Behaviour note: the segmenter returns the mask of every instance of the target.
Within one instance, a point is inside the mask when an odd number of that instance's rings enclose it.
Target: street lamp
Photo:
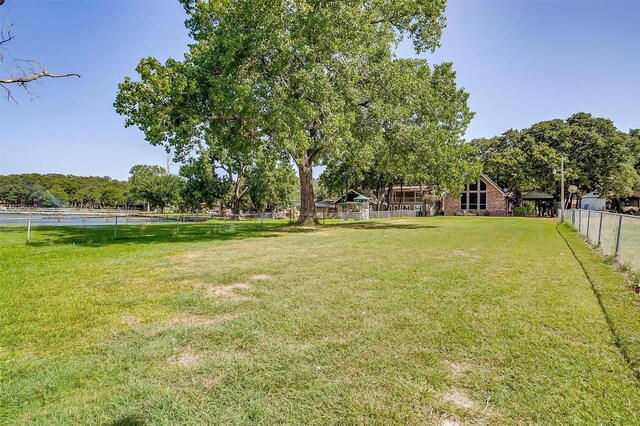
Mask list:
[[[561,155],[561,192],[560,213],[560,218],[562,224],[564,221],[564,197],[565,199],[564,192],[564,155]],[[555,168],[552,172],[556,175],[557,171]]]

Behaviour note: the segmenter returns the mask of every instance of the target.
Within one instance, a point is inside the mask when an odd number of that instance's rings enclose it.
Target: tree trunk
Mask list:
[[[391,181],[388,185],[388,186],[386,194],[387,206],[386,210],[389,211],[393,210],[392,209],[391,202],[391,196],[393,188],[393,184]]]
[[[239,220],[240,218],[241,206],[242,206],[241,202],[243,198],[247,191],[247,187],[242,191],[242,183],[244,179],[244,173],[245,165],[241,162],[238,167],[236,179],[234,184],[232,206],[231,206],[233,218]],[[233,175],[229,174],[230,178]]]
[[[401,210],[404,200],[404,193],[405,195],[403,188],[403,180],[400,185],[401,196],[400,201],[398,206],[398,210]]]
[[[306,161],[298,163],[300,186],[301,201],[300,212],[298,223],[308,225],[312,225],[315,223],[316,215],[315,199],[312,181],[312,161],[308,158]]]

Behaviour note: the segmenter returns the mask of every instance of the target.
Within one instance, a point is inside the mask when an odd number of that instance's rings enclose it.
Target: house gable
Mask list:
[[[486,214],[500,216],[504,216],[508,215],[508,195],[491,179],[483,173],[479,177],[477,181],[467,184],[458,197],[454,197],[448,194],[443,197],[443,211],[445,215],[451,215],[471,213]]]

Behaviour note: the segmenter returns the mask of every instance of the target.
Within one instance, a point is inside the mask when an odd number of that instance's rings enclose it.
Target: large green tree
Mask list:
[[[185,152],[213,135],[236,149],[239,139],[248,144],[269,144],[288,154],[298,170],[301,199],[301,222],[313,223],[315,216],[312,170],[315,164],[337,158],[345,152],[367,152],[372,140],[381,139],[384,130],[367,117],[384,109],[388,101],[381,92],[391,79],[416,79],[417,72],[393,75],[385,72],[397,61],[393,51],[403,39],[409,37],[418,53],[436,49],[444,23],[445,0],[376,0],[344,1],[322,0],[181,0],[188,15],[186,24],[194,41],[183,61],[168,60],[164,65],[153,58],[143,59],[137,68],[141,81],[126,79],[120,84],[115,106],[118,112],[126,116],[125,124],[139,126],[150,143]],[[432,109],[451,109],[448,97],[432,97]],[[433,83],[428,79],[412,81],[413,86]],[[406,66],[417,68],[427,65],[414,60]],[[451,87],[455,84],[449,76],[441,84]]]
[[[429,189],[456,192],[470,179],[476,178],[481,170],[472,158],[473,148],[462,141],[466,128],[473,115],[467,105],[468,94],[455,86],[455,73],[449,63],[430,68],[425,61],[413,59],[396,59],[381,74],[376,96],[385,101],[373,108],[369,108],[359,115],[353,132],[359,140],[367,140],[366,149],[352,150],[347,147],[342,154],[327,161],[327,168],[321,177],[322,185],[332,192],[344,192],[352,187],[372,192],[376,195],[381,208],[394,185],[423,185]]]
[[[560,169],[561,158],[564,157],[566,185],[576,185],[582,193],[594,191],[617,202],[629,196],[634,188],[640,186],[640,152],[639,143],[634,129],[628,134],[618,130],[611,120],[594,117],[590,114],[581,112],[573,115],[565,120],[557,119],[540,122],[521,130],[509,130],[501,135],[491,138],[473,140],[473,145],[478,149],[480,158],[484,165],[484,170],[495,179],[500,186],[509,188],[519,196],[530,190],[538,189],[557,195],[560,191],[559,173],[553,173]]]
[[[179,197],[182,181],[180,177],[170,174],[166,169],[159,166],[151,165],[136,165],[131,168],[129,177],[130,191],[133,197],[147,203],[151,206],[159,208],[163,211],[167,206],[179,203]]]
[[[229,190],[230,184],[226,178],[217,174],[215,170],[215,159],[212,158],[209,151],[198,152],[199,155],[186,159],[181,167],[179,173],[184,179],[184,183],[181,190],[181,197],[185,206],[192,210],[200,210],[202,202],[206,204],[210,207],[214,207],[223,200]]]

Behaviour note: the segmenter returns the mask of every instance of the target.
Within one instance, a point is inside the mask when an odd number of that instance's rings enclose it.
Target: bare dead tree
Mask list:
[[[0,25],[0,88],[5,91],[7,100],[16,102],[10,89],[11,85],[16,85],[26,90],[32,98],[37,96],[29,90],[28,83],[47,78],[82,77],[76,73],[58,74],[50,73],[47,68],[36,61],[32,60],[27,60],[14,58],[9,51],[6,44],[15,38],[12,32],[13,24],[8,24],[4,27]],[[4,4],[6,0],[0,0],[0,7]]]

